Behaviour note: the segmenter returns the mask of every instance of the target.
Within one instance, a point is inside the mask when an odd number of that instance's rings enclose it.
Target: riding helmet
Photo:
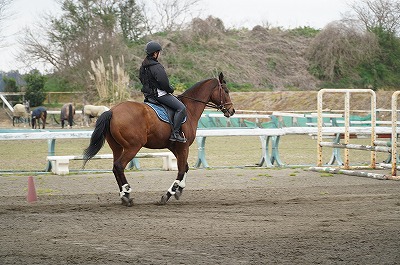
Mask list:
[[[153,41],[151,41],[147,43],[145,48],[145,52],[149,55],[153,54],[155,52],[162,50],[162,49],[161,45],[157,42]]]

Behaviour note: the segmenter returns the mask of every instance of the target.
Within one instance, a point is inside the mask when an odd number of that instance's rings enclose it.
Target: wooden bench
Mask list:
[[[69,164],[70,160],[84,160],[82,155],[77,156],[71,155],[65,156],[47,156],[47,160],[51,163],[51,171],[55,174],[60,175],[64,175],[69,174]],[[135,156],[134,160],[137,158],[149,158],[162,157],[163,161],[163,165],[162,170],[177,170],[177,161],[174,155],[170,152],[159,152],[157,153],[139,153]],[[114,155],[110,154],[100,154],[95,156],[91,159],[112,159]],[[138,163],[132,163],[133,159],[131,162],[136,168],[140,168],[139,167]]]

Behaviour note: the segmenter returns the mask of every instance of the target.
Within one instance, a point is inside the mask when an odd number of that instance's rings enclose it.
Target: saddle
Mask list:
[[[173,118],[175,113],[175,110],[163,104],[162,104],[155,100],[151,98],[146,98],[144,103],[151,107],[155,112],[160,120],[167,123],[172,125]],[[185,121],[186,123],[186,116],[185,118],[182,122],[182,125]]]

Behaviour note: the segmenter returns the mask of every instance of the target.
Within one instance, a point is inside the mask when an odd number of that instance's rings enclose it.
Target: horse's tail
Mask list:
[[[90,145],[84,150],[83,155],[84,162],[83,167],[84,167],[88,160],[89,160],[97,154],[103,146],[105,142],[106,134],[107,133],[109,133],[110,129],[110,121],[112,117],[112,113],[110,110],[105,112],[97,119],[95,128],[92,134],[90,141]]]
[[[72,104],[69,104],[68,119],[69,124],[72,128],[74,114],[73,109],[73,108]]]

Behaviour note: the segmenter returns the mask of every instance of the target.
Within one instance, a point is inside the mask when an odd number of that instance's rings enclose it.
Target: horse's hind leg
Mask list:
[[[114,159],[113,166],[113,172],[119,187],[120,192],[120,196],[122,204],[128,206],[133,206],[133,199],[130,198],[130,194],[132,190],[126,178],[124,171],[127,165],[135,156],[140,148],[132,149],[124,149],[118,144],[115,141],[111,140],[111,142],[109,141],[110,146],[112,147]]]
[[[113,168],[113,172],[116,178],[120,191],[120,196],[122,204],[129,207],[133,205],[133,200],[134,199],[130,198],[130,194],[132,191],[132,189],[126,179],[124,172],[125,167],[123,165],[119,159],[118,158],[115,162],[114,160]]]

